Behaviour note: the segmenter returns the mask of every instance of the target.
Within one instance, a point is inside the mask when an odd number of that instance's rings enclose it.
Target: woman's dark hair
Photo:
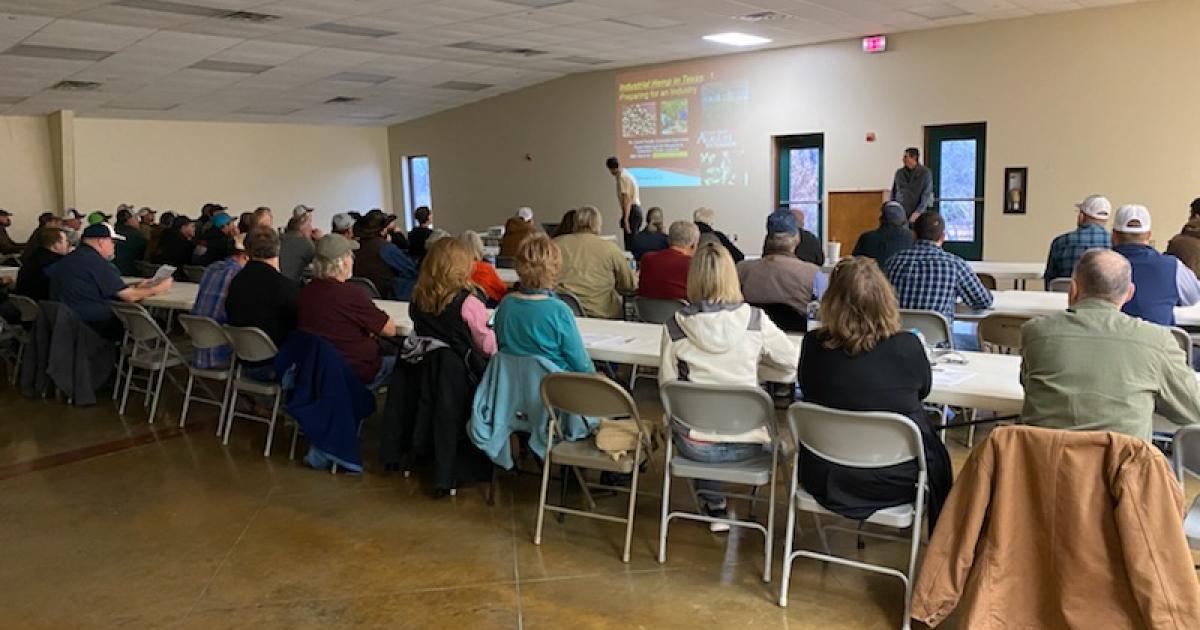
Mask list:
[[[431,214],[431,210],[425,206],[420,206],[414,212],[414,218],[418,223],[419,226],[429,221]]]
[[[1196,215],[1200,215],[1200,196],[1191,202],[1190,209],[1191,214]]]
[[[929,211],[921,214],[914,223],[913,228],[917,239],[937,242],[945,235],[945,225],[944,220],[938,212]]]
[[[553,237],[574,233],[575,229],[575,221],[576,209],[569,209],[562,217],[552,236]]]
[[[606,161],[606,167],[609,169],[616,169],[620,167],[619,160],[615,157],[609,157]]]

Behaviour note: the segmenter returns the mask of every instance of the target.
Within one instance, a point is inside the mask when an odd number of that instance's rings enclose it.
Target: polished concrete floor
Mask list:
[[[121,419],[107,399],[91,409],[75,409],[54,401],[27,401],[4,385],[0,399],[0,628],[306,628],[313,627],[470,628],[822,628],[896,628],[900,624],[902,588],[895,579],[798,559],[787,610],[776,606],[785,511],[780,509],[772,583],[762,583],[762,537],[753,531],[711,535],[704,524],[680,522],[672,526],[667,564],[656,562],[658,501],[648,496],[639,501],[631,563],[620,562],[621,525],[569,517],[561,524],[549,516],[542,546],[532,545],[538,478],[533,475],[502,476],[495,506],[486,505],[484,486],[462,488],[457,497],[434,499],[418,479],[382,474],[372,458],[373,428],[363,434],[369,472],[359,477],[316,472],[287,459],[288,431],[278,435],[272,457],[262,457],[265,426],[238,422],[227,447],[214,437],[215,413],[200,407],[183,430],[178,429],[179,395],[171,394],[153,426],[138,403]],[[870,541],[862,557],[902,565],[905,546]],[[644,413],[658,417],[654,391],[648,384],[637,391]],[[835,551],[856,554],[853,537],[833,535]],[[660,492],[658,466],[647,476],[646,490]],[[621,499],[601,499],[601,508],[620,513]],[[810,527],[799,543],[814,549],[818,542]],[[954,460],[960,465],[965,449],[954,447]]]

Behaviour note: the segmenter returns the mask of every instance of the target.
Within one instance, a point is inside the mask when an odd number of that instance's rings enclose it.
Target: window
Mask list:
[[[986,133],[986,123],[967,124],[926,127],[926,163],[932,173],[934,193],[934,207],[942,214],[946,224],[946,249],[969,260],[982,260]]]
[[[420,155],[404,157],[403,173],[406,216],[405,221],[406,229],[411,230],[414,226],[413,212],[421,206],[432,207],[430,190],[429,167],[429,156]]]
[[[798,209],[804,212],[804,228],[820,237],[824,220],[823,211],[823,134],[775,137],[778,160],[777,182],[778,198],[777,209]]]

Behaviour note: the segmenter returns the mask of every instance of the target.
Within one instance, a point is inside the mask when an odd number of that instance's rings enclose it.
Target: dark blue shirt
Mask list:
[[[109,303],[126,287],[116,268],[91,246],[83,244],[50,268],[50,299],[63,303],[74,311],[82,321],[89,323],[102,322],[112,318],[113,314]]]

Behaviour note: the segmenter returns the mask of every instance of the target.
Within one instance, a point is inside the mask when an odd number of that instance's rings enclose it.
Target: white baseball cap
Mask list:
[[[529,207],[520,207],[517,212],[516,216],[527,222],[533,220],[533,210]]]
[[[313,212],[313,208],[301,204],[295,206],[293,210],[293,217],[299,217],[309,213]]]
[[[1074,205],[1078,210],[1091,217],[1107,221],[1109,218],[1112,210],[1112,206],[1109,200],[1105,197],[1101,195],[1090,195],[1081,202]]]
[[[1150,232],[1152,224],[1150,212],[1145,206],[1128,204],[1120,206],[1117,210],[1113,229],[1118,232],[1134,234],[1142,234]]]

